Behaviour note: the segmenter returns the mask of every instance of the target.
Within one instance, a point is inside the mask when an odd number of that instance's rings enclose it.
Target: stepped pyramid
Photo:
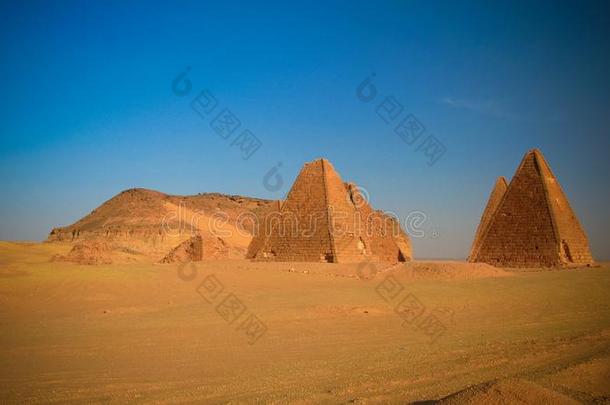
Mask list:
[[[509,267],[538,267],[584,265],[590,265],[594,263],[590,250],[587,238],[558,182],[540,151],[535,149],[526,153],[506,191],[502,193],[502,187],[497,182],[479,226],[480,233],[475,237],[469,261],[474,262],[482,262]],[[499,194],[504,194],[494,210]],[[486,225],[487,217],[491,218]]]
[[[320,159],[305,164],[294,183],[285,201],[279,202],[260,216],[258,231],[251,242],[246,257],[261,260],[327,262],[337,263],[371,261],[382,261],[393,262],[411,260],[411,248],[409,239],[395,219],[378,211],[374,211],[353,183],[344,183],[328,160]]]
[[[469,262],[473,258],[475,253],[480,249],[481,240],[481,236],[486,228],[487,228],[505,193],[508,187],[505,177],[500,176],[496,181],[493,189],[481,218],[479,225],[476,232],[469,257]]]

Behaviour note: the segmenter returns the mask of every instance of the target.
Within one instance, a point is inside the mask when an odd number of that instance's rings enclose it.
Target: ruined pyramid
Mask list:
[[[182,263],[194,261],[222,260],[229,258],[229,249],[225,241],[221,238],[214,235],[205,235],[197,234],[181,243],[171,250],[168,253],[159,263]]]
[[[325,262],[340,263],[370,261],[397,262],[410,260],[412,256],[409,238],[401,229],[398,221],[390,216],[378,211],[373,210],[356,185],[349,183],[344,183],[328,160],[320,159],[305,164],[294,183],[285,201],[277,203],[260,216],[258,229],[249,246],[247,257],[260,260]]]
[[[508,187],[505,177],[501,176],[496,181],[493,189],[479,223],[471,249],[469,256],[469,262],[473,258],[475,253],[480,249],[482,239],[481,237],[488,226],[504,195]]]
[[[503,193],[502,185],[497,182],[481,220],[472,248],[469,261],[480,262],[509,267],[539,267],[589,265],[594,263],[590,250],[587,238],[580,224],[558,182],[540,151],[535,149],[526,153],[507,189]]]

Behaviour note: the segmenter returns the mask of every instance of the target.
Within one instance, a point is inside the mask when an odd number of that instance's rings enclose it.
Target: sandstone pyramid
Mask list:
[[[85,241],[74,244],[72,248],[67,255],[55,255],[52,259],[52,261],[57,261],[70,262],[78,264],[94,265],[101,264],[111,264],[116,258],[116,252],[110,244],[98,241]]]
[[[251,259],[257,258],[258,253],[262,254],[263,249],[266,241],[271,232],[271,225],[278,220],[279,220],[282,201],[277,200],[270,204],[264,208],[259,210],[257,214],[257,222],[253,230],[253,237],[248,247],[246,254],[246,258]]]
[[[260,217],[259,227],[249,247],[247,257],[260,260],[323,262],[343,263],[347,262],[378,261],[396,262],[410,260],[412,256],[410,243],[407,236],[400,228],[398,221],[381,212],[373,210],[354,184],[344,183],[328,160],[320,159],[304,165],[284,202],[278,202]]]
[[[491,218],[488,224],[484,225],[485,213],[480,226],[482,232],[475,240],[469,261],[480,262],[509,267],[538,267],[584,265],[594,264],[586,235],[553,173],[539,150],[535,149],[527,152]],[[488,207],[492,210],[494,197],[493,192]]]
[[[226,243],[222,238],[214,236],[208,236],[196,235],[186,240],[171,250],[159,263],[181,263],[195,261],[229,259],[229,250]]]
[[[478,252],[482,240],[481,236],[487,228],[505,193],[508,187],[505,177],[501,176],[496,181],[493,189],[479,223],[471,249],[469,256],[469,260],[475,256],[475,252]]]

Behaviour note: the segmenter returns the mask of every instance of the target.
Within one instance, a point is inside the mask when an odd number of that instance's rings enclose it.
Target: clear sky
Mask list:
[[[43,240],[52,227],[70,224],[125,188],[145,187],[177,195],[212,191],[276,199],[284,197],[303,163],[322,156],[328,158],[343,177],[365,187],[375,207],[395,211],[403,220],[416,210],[425,213],[424,237],[413,238],[415,258],[464,258],[496,176],[511,177],[526,150],[540,147],[558,178],[588,234],[596,259],[610,259],[610,158],[610,7],[607,2],[437,2],[347,2],[262,3],[253,7],[250,2],[2,1],[0,5],[0,175],[2,186],[0,239]],[[394,132],[396,125],[411,113],[425,128],[425,133],[410,145]],[[227,107],[242,124],[226,141],[211,126],[213,118]],[[206,88],[219,104],[209,117],[196,114],[189,102]],[[261,147],[246,161],[234,140],[246,128],[261,141]],[[433,166],[419,143],[432,134],[447,150]],[[372,73],[377,97],[366,103],[357,96],[357,87]],[[171,83],[188,67],[191,92],[178,96]],[[264,185],[264,176],[279,162],[283,185],[279,190]],[[388,113],[387,96],[402,106]]]

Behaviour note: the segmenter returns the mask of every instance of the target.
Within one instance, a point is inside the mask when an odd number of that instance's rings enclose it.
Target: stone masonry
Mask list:
[[[261,215],[258,228],[248,250],[247,258],[260,260],[326,262],[340,263],[370,261],[398,262],[410,260],[412,256],[410,242],[407,236],[400,228],[399,222],[384,213],[373,210],[354,184],[344,183],[328,160],[320,159],[304,165],[284,202],[278,203],[275,209],[269,209]]]
[[[469,261],[474,262],[481,262],[508,267],[541,267],[590,265],[594,263],[586,236],[563,191],[540,151],[535,149],[527,152],[493,214],[489,223],[485,225],[486,213],[484,213],[479,227],[481,234],[476,236]],[[501,190],[493,190],[487,209],[493,210],[494,201]]]
[[[479,223],[469,257],[469,261],[477,255],[480,249],[482,241],[481,237],[489,225],[493,216],[497,209],[508,187],[505,177],[501,176],[496,181],[493,189]]]

